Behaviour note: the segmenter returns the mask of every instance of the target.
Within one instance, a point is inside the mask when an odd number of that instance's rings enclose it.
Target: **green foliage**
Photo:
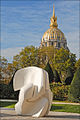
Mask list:
[[[77,60],[79,61],[76,61],[75,66],[77,70],[80,66],[80,59]]]
[[[53,81],[54,76],[53,73],[52,69],[49,63],[50,62],[48,62],[45,68],[46,72],[47,71],[49,75],[49,83],[52,83]]]
[[[68,96],[69,96],[69,100],[73,101],[74,102],[80,102],[80,68],[78,68],[74,75],[70,88]]]
[[[75,105],[63,104],[52,104],[51,109],[51,111],[60,112],[65,112],[76,113],[80,113],[80,106],[79,105]]]
[[[15,104],[11,104],[13,105],[6,106],[5,108],[15,108]]]
[[[69,51],[62,48],[58,50],[56,50],[55,55],[55,60],[53,57],[53,66],[58,72],[62,80],[63,80],[63,77],[61,77],[65,75],[63,74],[61,74],[66,72],[63,72],[67,70],[66,69],[70,67],[74,72],[75,66],[76,58],[75,54],[70,53]]]
[[[39,64],[38,51],[38,49],[33,46],[28,46],[24,48],[18,55],[14,56],[13,61],[13,65],[15,69],[15,70],[19,70],[18,69],[30,66],[38,66]]]
[[[14,69],[12,65],[12,63],[8,63],[7,59],[3,57],[0,58],[1,59],[0,66],[0,83],[8,83],[10,80],[12,76]]]
[[[0,98],[3,99],[11,99],[9,98],[13,99],[17,99],[18,98],[18,94],[17,96],[18,92],[14,92],[13,87],[13,85],[10,85],[8,84],[11,79],[12,75],[14,71],[13,65],[10,63],[8,63],[7,59],[3,58],[1,58],[1,62],[0,67],[1,71],[0,75],[1,73],[0,78]]]
[[[53,81],[56,82],[61,82],[58,72],[55,70],[53,71],[54,79]]]
[[[71,53],[70,52],[70,51],[63,48],[62,48],[58,50],[59,49],[55,49],[52,47],[44,47],[38,50],[40,51],[37,53],[39,53],[40,61],[42,65],[43,66],[40,66],[44,68],[46,64],[46,60],[47,62],[48,60],[53,72],[55,71],[53,70],[57,70],[58,73],[60,77],[62,83],[63,82],[64,83],[66,75],[66,69],[71,68],[72,72],[76,71],[75,70],[75,66],[76,58],[75,54]]]
[[[0,56],[0,80],[4,79],[6,75],[7,78],[6,70],[8,65],[8,63],[7,59],[5,59],[5,58]]]
[[[74,54],[70,53],[69,51],[62,48],[58,50],[53,48],[54,47],[44,47],[40,49],[41,48],[37,48],[33,46],[28,46],[23,49],[22,50],[19,54],[13,57],[13,61],[12,63],[8,63],[8,62],[5,58],[1,58],[2,60],[1,67],[0,65],[0,70],[2,71],[0,75],[0,78],[5,80],[9,80],[10,81],[13,74],[14,74],[14,70],[15,71],[22,68],[30,66],[37,66],[42,68],[46,68],[45,67],[48,60],[53,72],[56,68],[62,83],[65,80],[66,70],[69,66],[72,70],[73,71],[75,71],[75,64],[74,66],[76,59],[74,58],[76,58]],[[54,73],[56,74],[55,71]],[[2,67],[3,66],[5,67]]]
[[[0,107],[10,108],[14,108],[14,107],[16,103],[17,102],[12,102],[4,101],[0,101]]]
[[[66,76],[65,83],[66,85],[70,85],[73,78],[73,73],[71,68],[68,68],[66,71]]]
[[[40,60],[40,62],[42,66],[40,66],[44,68],[46,64],[46,60],[48,63],[48,60],[52,68],[53,66],[52,62],[53,63],[52,61],[54,57],[54,47],[50,46],[48,47],[44,47],[37,50],[39,50],[38,53]]]
[[[16,91],[16,93],[13,89],[11,85],[1,84],[0,85],[0,99],[18,99],[18,97],[19,91]]]
[[[63,101],[68,99],[68,94],[69,86],[65,85],[64,85],[61,83],[52,83],[54,84],[50,84],[51,91],[53,92],[53,100],[58,100]]]
[[[8,98],[17,99],[18,97],[18,92],[14,92],[13,89],[13,80],[11,80],[12,77],[12,76],[16,70],[26,67],[31,66],[37,66],[43,68],[47,71],[49,75],[50,83],[54,81],[53,80],[56,82],[60,82],[60,79],[63,84],[65,80],[66,84],[70,84],[72,77],[71,72],[74,72],[79,65],[80,61],[80,59],[76,62],[76,57],[75,54],[70,53],[69,51],[62,48],[58,50],[53,48],[54,47],[44,47],[40,49],[41,48],[36,48],[33,46],[28,46],[23,49],[22,50],[18,55],[14,56],[13,61],[12,63],[8,63],[7,59],[3,58],[1,58],[0,69],[1,72],[0,75],[1,80],[7,80],[11,81],[9,85],[1,84],[0,86],[1,98]],[[54,99],[64,100],[67,99],[68,90],[67,90],[69,87],[69,85],[67,89],[67,86],[61,84],[61,85],[56,84],[52,86],[53,93]],[[66,70],[69,68],[71,68],[71,71]],[[46,61],[49,61],[49,64],[48,62],[46,66]],[[75,61],[76,63],[75,65]],[[55,70],[57,71],[54,71]]]

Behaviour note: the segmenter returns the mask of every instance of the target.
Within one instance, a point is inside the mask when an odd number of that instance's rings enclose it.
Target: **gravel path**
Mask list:
[[[0,99],[0,101],[5,102],[17,102],[17,100],[5,99]]]
[[[52,104],[67,104],[76,105],[80,105],[80,103],[72,103],[60,102],[52,102]]]
[[[27,116],[20,116],[16,115],[16,111],[15,113],[14,109],[1,109],[0,112],[0,120],[80,120],[80,114],[73,113],[59,112],[54,112],[50,111],[48,116],[39,118],[34,118]]]

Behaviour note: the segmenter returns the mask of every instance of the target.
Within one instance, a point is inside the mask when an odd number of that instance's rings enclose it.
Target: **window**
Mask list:
[[[53,47],[53,43],[52,41],[52,45]]]
[[[60,48],[60,43],[58,43],[58,47]]]
[[[45,46],[47,47],[47,42],[45,42]]]
[[[59,41],[60,39],[60,35],[58,33],[57,38]]]
[[[63,45],[65,49],[65,42]]]
[[[57,42],[54,42],[54,47],[57,47]]]

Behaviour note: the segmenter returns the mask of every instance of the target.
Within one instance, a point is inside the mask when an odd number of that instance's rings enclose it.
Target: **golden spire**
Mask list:
[[[55,18],[55,13],[54,4],[53,7],[53,18]]]
[[[57,15],[55,18],[55,13],[54,4],[53,7],[53,16],[51,18],[51,22],[50,27],[58,27],[57,20]]]

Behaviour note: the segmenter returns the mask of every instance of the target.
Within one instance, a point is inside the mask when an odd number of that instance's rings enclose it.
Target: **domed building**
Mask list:
[[[64,49],[68,49],[67,44],[67,42],[63,32],[59,29],[58,30],[57,17],[55,17],[55,13],[54,6],[53,7],[53,16],[51,18],[50,28],[45,32],[42,38],[40,48],[45,47],[43,46],[49,47],[47,46],[52,46],[57,49],[60,49],[62,46]]]

